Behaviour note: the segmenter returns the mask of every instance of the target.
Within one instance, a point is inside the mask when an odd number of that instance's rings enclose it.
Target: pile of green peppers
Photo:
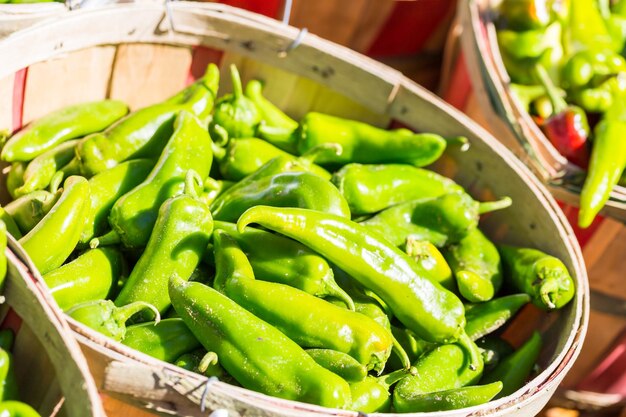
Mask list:
[[[511,90],[531,115],[557,150],[571,162],[587,172],[580,194],[579,227],[588,227],[610,197],[611,192],[618,183],[626,165],[626,142],[623,138],[626,131],[626,52],[626,1],[592,0],[503,0],[498,9],[497,27],[498,41],[502,58],[511,80]]]
[[[243,88],[236,67],[231,67],[233,92],[217,98],[219,70],[211,64],[204,77],[165,102],[131,112],[119,101],[102,101],[61,109],[33,123],[7,141],[1,156],[13,164],[6,183],[15,200],[4,207],[4,217],[13,221],[11,231],[37,266],[57,303],[69,316],[134,349],[180,367],[270,395],[330,407],[368,412],[449,410],[480,404],[518,390],[532,373],[542,342],[537,333],[516,350],[498,335],[503,325],[530,301],[546,311],[563,307],[574,297],[575,285],[562,261],[535,249],[496,245],[477,227],[481,214],[509,207],[510,198],[478,203],[457,183],[423,167],[437,160],[448,146],[463,142],[405,129],[388,130],[320,113],[309,113],[297,123],[262,95],[263,83],[253,79]]]

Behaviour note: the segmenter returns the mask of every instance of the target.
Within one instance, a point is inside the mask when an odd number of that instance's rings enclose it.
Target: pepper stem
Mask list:
[[[490,212],[507,208],[512,205],[512,199],[509,197],[503,197],[502,199],[494,201],[484,202],[480,202],[478,212],[480,214],[484,214]]]
[[[131,317],[137,313],[147,309],[151,310],[155,315],[154,323],[155,325],[159,323],[161,318],[158,309],[153,305],[149,303],[142,301],[137,301],[118,308],[113,312],[116,321],[124,323],[128,321]]]
[[[460,337],[459,336],[458,342],[460,346],[466,350],[469,357],[469,369],[473,371],[477,371],[482,360],[478,351],[474,348],[474,344],[468,335],[464,331]]]
[[[203,357],[200,361],[197,367],[198,371],[201,373],[205,373],[211,365],[217,365],[218,361],[218,356],[215,352],[209,351]]]
[[[59,171],[54,174],[50,183],[49,188],[50,193],[55,194],[56,194],[62,183],[65,176],[65,174],[63,171]]]
[[[227,152],[225,148],[212,141],[211,145],[214,158],[219,162],[223,160],[225,157]],[[216,128],[218,127],[217,125]]]
[[[348,293],[341,288],[336,282],[332,281],[327,283],[327,287],[328,295],[332,297],[336,298],[344,303],[349,310],[355,311],[355,306],[354,302]]]
[[[560,114],[566,110],[568,106],[564,98],[560,96],[556,87],[552,81],[548,73],[544,67],[540,64],[535,64],[535,73],[541,84],[544,88],[547,95],[552,105],[553,109],[553,115]]]
[[[111,231],[102,236],[91,239],[89,243],[90,248],[93,249],[97,248],[102,245],[103,246],[108,246],[118,244],[121,242],[120,234],[112,230]]]
[[[392,333],[393,346],[392,344],[392,350],[396,355],[400,361],[402,365],[404,370],[408,370],[411,366],[410,358],[402,346],[398,341],[395,336],[394,337]]]
[[[230,67],[231,76],[231,80],[233,88],[233,94],[236,100],[243,96],[243,90],[240,75],[237,68],[235,64],[231,64]]]
[[[471,146],[469,141],[467,137],[459,136],[455,137],[445,138],[446,142],[447,142],[447,146],[458,146],[460,151],[462,152],[466,152],[470,147]]]
[[[390,387],[405,377],[411,375],[415,375],[417,372],[416,368],[412,367],[407,368],[409,369],[401,369],[382,376],[377,379],[378,383],[386,388],[388,392]]]
[[[198,200],[199,193],[198,192],[198,188],[202,189],[204,185],[201,177],[195,170],[191,169],[187,171],[185,178],[184,194],[188,195]]]

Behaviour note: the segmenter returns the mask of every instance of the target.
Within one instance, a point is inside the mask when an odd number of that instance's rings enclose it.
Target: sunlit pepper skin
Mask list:
[[[302,154],[321,144],[334,143],[341,145],[341,152],[333,154],[329,153],[319,157],[316,162],[320,164],[345,164],[353,162],[364,163],[407,163],[419,167],[428,165],[438,159],[446,148],[447,141],[439,135],[427,133],[414,133],[406,129],[387,130],[375,127],[361,122],[344,119],[324,114],[311,112],[306,115],[301,122],[297,146],[298,152]]]
[[[243,252],[238,246],[235,240],[221,230],[216,230],[213,237],[216,260],[216,276],[213,287],[222,292],[240,305],[278,329],[301,346],[311,348],[333,349],[348,354],[367,367],[380,373],[392,349],[392,334],[370,318],[349,310],[334,305],[297,289],[281,284],[255,280],[252,268]],[[300,314],[294,315],[296,310],[300,310]]]
[[[29,161],[65,141],[101,131],[127,114],[128,108],[126,104],[117,100],[105,100],[85,103],[68,106],[50,113],[36,120],[10,138],[2,150],[1,156],[2,160],[10,162],[19,161]]]
[[[18,398],[17,382],[15,377],[14,362],[12,353],[4,349],[0,349],[0,401],[15,400]]]
[[[192,351],[200,347],[200,343],[189,329],[180,318],[168,318],[162,320],[157,323],[153,322],[147,322],[129,326],[126,328],[126,332],[121,342],[125,345],[157,359],[172,363],[182,355]]]
[[[0,404],[0,416],[5,417],[41,417],[39,413],[33,409],[30,405],[19,401],[2,401]]]
[[[184,110],[192,113],[203,121],[211,114],[219,82],[219,70],[214,64],[210,64],[205,75],[200,79],[164,102],[135,111],[116,123],[100,134],[91,135],[82,140],[77,146],[76,155],[79,161],[83,175],[91,176],[110,168],[124,161],[131,159],[158,157],[172,134],[172,124],[180,111]]]
[[[19,242],[41,274],[45,274],[62,265],[77,245],[83,225],[89,210],[89,187],[88,182],[84,177],[72,176],[65,181],[61,197],[50,211],[30,232],[21,238]]]
[[[502,389],[503,385],[501,381],[496,381],[489,384],[468,386],[429,393],[425,393],[404,397],[402,405],[403,412],[413,412],[411,413],[445,411],[452,410],[480,405],[488,402],[496,396]]]
[[[364,380],[367,375],[367,368],[351,356],[345,353],[329,349],[307,349],[306,352],[320,365],[338,375],[348,382],[358,382]]]
[[[322,255],[345,271],[365,287],[372,290],[384,300],[398,319],[407,327],[426,340],[437,342],[453,341],[461,337],[465,323],[463,306],[459,299],[436,282],[407,255],[391,244],[381,235],[359,224],[339,216],[298,208],[279,208],[264,206],[257,206],[246,211],[238,220],[238,228],[242,232],[248,224],[256,223],[301,242]]]
[[[174,276],[170,279],[169,292],[174,308],[206,349],[217,354],[221,364],[243,387],[281,398],[306,402],[333,408],[348,408],[352,402],[349,385],[341,378],[317,364],[301,347],[275,328],[255,316],[225,296],[209,287],[195,282],[186,282],[181,278]]]
[[[363,413],[382,413],[390,411],[391,401],[391,396],[389,392],[391,386],[410,374],[414,369],[409,370],[402,369],[377,378],[369,376],[363,381],[350,384],[353,400],[351,409]]]
[[[530,296],[523,293],[521,294],[515,294],[499,297],[483,303],[480,303],[466,307],[466,322],[465,330],[469,338],[474,341],[491,333],[503,326],[510,319],[525,305],[531,300]]]
[[[15,162],[11,164],[11,167],[6,177],[6,186],[7,190],[13,199],[17,198],[18,196],[15,191],[18,188],[24,184],[23,176],[25,171],[28,164],[27,162]]]
[[[175,131],[165,147],[151,172],[142,183],[118,199],[113,206],[109,214],[109,223],[113,230],[119,237],[126,248],[138,248],[146,245],[156,221],[160,206],[165,200],[182,192],[185,185],[185,178],[189,170],[194,170],[202,180],[208,176],[212,161],[211,140],[206,130],[195,116],[185,111],[181,111],[175,122]]]
[[[429,170],[417,168],[409,165],[396,164],[370,165],[353,163],[345,166],[333,174],[332,181],[337,187],[346,199],[353,215],[359,215],[375,213],[393,205],[415,199],[436,197],[453,192],[464,192],[463,188],[450,179]]]
[[[0,289],[3,289],[6,278],[7,270],[7,260],[5,252],[7,247],[7,229],[5,223],[0,219]]]
[[[217,200],[211,206],[211,210],[216,220],[233,222],[237,220],[241,214],[249,208],[261,204],[280,207],[297,207],[326,212],[348,218],[350,217],[350,211],[347,203],[342,195],[332,183],[314,174],[306,172],[286,172],[262,178],[243,187],[229,189]]]
[[[456,283],[453,277],[452,271],[447,261],[437,247],[430,242],[416,239],[414,236],[410,236],[406,239],[405,252],[423,269],[430,272],[430,275],[446,289],[453,292],[457,291]]]
[[[555,13],[555,0],[503,0],[498,7],[498,18],[500,25],[517,31],[544,28],[556,18]]]
[[[77,304],[88,301],[104,299],[112,292],[121,276],[126,272],[126,263],[120,251],[113,247],[92,249],[85,252],[72,261],[43,275],[44,280],[54,299],[62,310],[66,310]]]
[[[9,216],[14,220],[22,234],[26,234],[32,230],[54,206],[61,196],[63,190],[58,190],[53,193],[43,190],[39,190],[17,198],[6,205],[4,209]]]

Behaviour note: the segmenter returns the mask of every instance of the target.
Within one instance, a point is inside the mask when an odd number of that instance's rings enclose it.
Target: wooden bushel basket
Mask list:
[[[445,413],[449,416],[486,415],[532,416],[541,411],[579,354],[588,323],[589,297],[585,267],[575,236],[549,192],[513,154],[476,124],[397,72],[345,48],[264,17],[222,5],[176,2],[164,5],[123,5],[73,12],[57,21],[40,24],[15,34],[0,43],[0,91],[16,91],[28,67],[23,102],[0,96],[0,128],[14,129],[61,105],[107,97],[126,100],[135,109],[167,97],[204,69],[207,62],[217,62],[223,69],[221,94],[228,90],[227,64],[236,63],[244,80],[261,77],[266,83],[264,94],[297,120],[310,109],[362,120],[384,127],[394,120],[418,131],[431,131],[447,136],[465,135],[471,142],[469,151],[451,148],[433,168],[455,179],[479,200],[508,195],[515,201],[511,208],[484,217],[482,227],[495,241],[536,247],[562,258],[577,283],[577,296],[565,309],[548,315],[534,310],[523,320],[528,325],[510,336],[519,344],[536,327],[544,336],[545,344],[540,359],[541,373],[516,393],[481,406]],[[166,415],[201,416],[211,410],[226,409],[229,415],[316,416],[357,416],[355,412],[336,410],[275,398],[202,377],[148,357],[109,340],[70,320],[99,389],[109,397]],[[143,410],[125,411],[128,416],[145,415]]]
[[[14,240],[9,237],[9,247],[6,251],[8,265],[4,301],[1,307],[2,315],[2,328],[12,329],[15,333],[15,341],[12,351],[17,382],[21,400],[28,403],[44,417],[53,416],[84,417],[89,416],[105,417],[99,395],[85,359],[66,322],[62,313],[48,293],[44,283],[35,281],[26,266],[14,252],[15,249],[20,250]]]

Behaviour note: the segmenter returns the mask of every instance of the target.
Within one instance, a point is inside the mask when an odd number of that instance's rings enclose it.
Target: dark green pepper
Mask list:
[[[343,378],[344,379],[349,382],[358,382],[364,380],[367,375],[367,368],[362,364],[351,356],[345,353],[339,351],[328,349],[307,349],[306,352],[320,365]]]
[[[118,199],[111,209],[109,216],[109,222],[113,230],[112,236],[116,233],[126,248],[137,248],[145,246],[148,241],[159,212],[159,208],[165,200],[182,192],[185,185],[185,178],[188,171],[192,170],[196,172],[202,181],[208,176],[212,161],[211,140],[206,130],[194,115],[182,110],[174,122],[175,130],[153,169],[143,182]]]
[[[6,280],[7,270],[7,260],[5,251],[7,247],[7,232],[5,223],[0,219],[0,290],[4,289],[4,284]]]
[[[536,249],[501,245],[498,249],[502,257],[504,276],[508,283],[518,290],[530,295],[534,305],[547,310],[557,309],[564,306],[573,298],[575,291],[575,284],[563,262],[556,258]]]
[[[57,202],[61,196],[63,190],[58,190],[53,193],[43,190],[38,190],[23,196],[19,197],[6,205],[4,209],[9,216],[14,220],[22,234],[28,233],[44,218]]]
[[[161,320],[157,323],[153,322],[148,322],[127,326],[125,335],[121,342],[127,346],[157,359],[172,363],[183,354],[190,352],[200,347],[200,343],[185,324],[181,318],[169,318]]]
[[[492,299],[489,301],[471,306],[471,308],[466,308],[466,322],[465,330],[470,339],[476,340],[496,330],[501,327],[521,309],[525,305],[530,301],[530,296],[526,294],[515,294]]]
[[[66,310],[82,302],[104,299],[111,294],[118,281],[126,271],[126,263],[120,251],[115,248],[99,248],[86,251],[72,261],[43,275],[44,280],[54,299],[62,310]]]
[[[89,187],[88,182],[85,178],[77,176],[71,176],[64,182],[64,189],[60,198],[54,206],[34,228],[18,241],[41,274],[45,274],[62,265],[77,245],[86,218],[89,210]]]
[[[22,234],[14,219],[5,211],[5,209],[0,206],[0,219],[4,224],[4,230],[8,233],[12,235],[16,239],[22,238]]]
[[[17,384],[15,374],[13,356],[10,352],[4,349],[0,349],[0,401],[15,400],[18,398]]]
[[[322,155],[315,161],[320,164],[345,164],[353,162],[362,163],[407,163],[419,167],[431,164],[441,156],[446,147],[447,141],[439,135],[428,133],[414,133],[407,129],[386,130],[357,121],[344,119],[324,114],[311,112],[307,114],[301,122],[297,146],[298,153],[302,154],[322,144],[334,143],[341,146],[341,151],[334,154],[330,153]]]
[[[13,162],[6,178],[6,186],[7,190],[13,199],[18,197],[15,190],[24,184],[23,176],[25,171],[28,164],[27,162]]]
[[[262,178],[243,187],[231,188],[211,205],[211,210],[215,219],[223,221],[236,221],[242,213],[251,207],[261,204],[280,207],[297,207],[320,211],[348,218],[350,217],[350,211],[347,203],[337,188],[328,181],[314,174],[306,172],[286,172]]]
[[[395,411],[416,413],[444,411],[453,410],[480,405],[488,402],[496,396],[502,389],[503,385],[501,381],[497,381],[492,383],[483,385],[469,386],[429,393],[423,393],[403,398],[402,409]]]
[[[353,163],[345,166],[333,175],[332,182],[336,185],[347,201],[353,216],[375,213],[393,205],[420,198],[438,197],[444,194],[455,192],[464,192],[463,188],[450,179],[429,170],[417,168],[409,165],[394,164],[378,165],[366,165]]]
[[[476,345],[480,348],[484,364],[484,372],[487,373],[500,363],[500,361],[514,352],[514,348],[506,340],[493,336],[487,336],[476,341]]]
[[[371,319],[358,313],[336,306],[300,290],[281,284],[255,280],[252,268],[245,255],[234,239],[221,230],[216,230],[213,237],[215,249],[216,273],[214,288],[222,292],[234,301],[281,331],[299,345],[305,347],[331,349],[349,354],[369,369],[381,372],[393,346],[391,333]],[[300,310],[300,314],[295,316],[292,312]]]
[[[41,417],[39,413],[33,409],[30,405],[19,401],[2,401],[0,404],[0,415],[3,417]]]
[[[4,329],[0,330],[0,348],[5,350],[7,351],[11,351],[13,347],[15,336],[14,332],[10,329]]]
[[[350,408],[361,413],[380,413],[389,412],[391,404],[391,397],[389,390],[393,384],[410,375],[410,372],[415,372],[415,369],[408,370],[402,369],[377,378],[369,376],[363,381],[350,384],[352,396],[352,405]]]
[[[104,100],[94,102],[77,104],[62,108],[36,120],[9,139],[2,150],[1,156],[2,160],[10,162],[17,161],[29,161],[67,140],[82,137],[102,130],[127,114],[128,108],[125,103],[117,100]]]
[[[348,384],[341,378],[317,364],[301,347],[275,328],[255,316],[216,290],[195,282],[186,282],[181,278],[174,276],[170,279],[169,294],[175,309],[207,351],[215,352],[225,370],[237,380],[243,387],[281,398],[306,402],[333,408],[348,408],[351,403],[350,389]]]

